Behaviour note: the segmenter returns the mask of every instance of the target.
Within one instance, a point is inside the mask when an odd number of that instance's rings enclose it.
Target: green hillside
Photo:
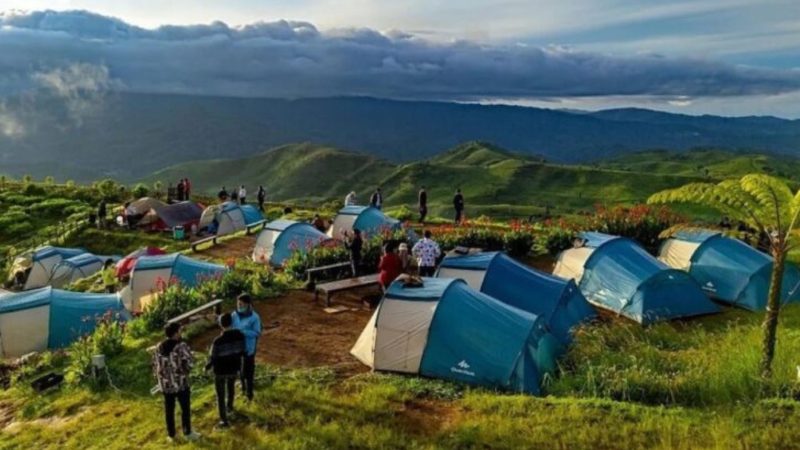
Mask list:
[[[673,152],[664,150],[643,152],[609,160],[600,163],[601,167],[637,172],[664,173],[679,175],[717,179],[741,176],[748,173],[759,172],[766,173],[793,181],[800,181],[800,160],[785,156],[750,153],[735,153],[711,149],[700,149],[687,152]]]
[[[229,188],[244,183],[252,193],[259,184],[265,185],[270,201],[320,202],[341,199],[351,190],[355,190],[363,202],[378,185],[383,187],[389,207],[404,205],[413,206],[420,186],[427,187],[433,214],[449,215],[450,201],[456,187],[462,187],[468,204],[468,216],[485,214],[500,217],[524,216],[539,213],[548,207],[555,212],[571,212],[588,208],[597,203],[632,203],[644,201],[651,193],[695,181],[723,178],[758,171],[794,179],[800,174],[800,161],[789,158],[706,150],[678,153],[655,151],[640,153],[591,165],[565,165],[548,163],[539,158],[516,154],[486,143],[468,142],[430,159],[403,165],[398,165],[370,156],[307,143],[282,146],[247,159],[198,161],[174,166],[154,174],[147,181],[161,180],[164,184],[188,175],[192,180],[196,189],[213,195],[223,185]]]

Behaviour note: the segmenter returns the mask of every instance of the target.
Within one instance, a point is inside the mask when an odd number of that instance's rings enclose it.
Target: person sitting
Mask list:
[[[379,272],[379,282],[385,292],[389,286],[402,272],[402,263],[396,251],[397,246],[394,241],[388,241],[384,247],[383,255],[380,260],[378,268]]]

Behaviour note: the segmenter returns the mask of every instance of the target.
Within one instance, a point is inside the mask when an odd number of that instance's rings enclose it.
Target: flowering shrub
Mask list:
[[[657,253],[660,242],[659,235],[665,230],[679,223],[685,222],[684,218],[663,206],[655,207],[648,205],[637,205],[630,207],[617,206],[609,208],[597,205],[594,213],[589,222],[589,228],[606,233],[631,238],[639,243],[652,253]]]
[[[69,362],[65,370],[65,380],[71,384],[76,384],[85,379],[90,373],[92,360],[92,356],[100,354],[110,358],[123,352],[123,341],[125,333],[125,324],[119,321],[114,314],[108,313],[99,320],[94,332],[79,339],[68,347]],[[95,320],[93,317],[86,320]]]
[[[617,206],[610,208],[596,206],[594,214],[585,218],[569,220],[561,219],[557,221],[548,220],[543,223],[545,231],[540,237],[536,245],[554,256],[566,249],[571,247],[574,239],[582,230],[591,230],[629,238],[635,240],[652,253],[657,253],[660,242],[659,235],[665,230],[677,224],[685,221],[681,216],[664,207],[654,207],[647,205],[636,205],[632,207]]]
[[[179,283],[170,283],[144,309],[140,318],[144,323],[147,330],[154,331],[163,327],[169,319],[202,305],[206,299],[196,289],[188,288]]]

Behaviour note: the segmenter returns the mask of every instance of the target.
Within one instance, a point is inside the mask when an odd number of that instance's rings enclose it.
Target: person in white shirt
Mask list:
[[[246,202],[246,198],[247,192],[244,186],[245,185],[241,185],[238,192],[238,197],[240,204],[245,204]]]
[[[437,260],[441,255],[441,251],[439,245],[431,239],[432,234],[431,234],[430,230],[425,230],[423,239],[417,242],[412,249],[412,253],[417,259],[419,271],[419,275],[423,277],[430,277],[434,276],[436,267]]]
[[[351,191],[345,198],[344,205],[347,206],[352,206],[357,205],[357,199],[355,191]]]

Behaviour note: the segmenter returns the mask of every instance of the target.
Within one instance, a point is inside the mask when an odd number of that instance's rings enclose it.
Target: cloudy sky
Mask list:
[[[800,0],[704,0],[676,1],[586,0],[427,0],[384,1],[372,0],[212,0],[0,0],[0,72],[0,95],[45,87],[68,95],[76,90],[101,88],[148,92],[281,97],[361,95],[408,99],[496,102],[563,108],[596,109],[625,106],[637,106],[696,114],[705,113],[729,115],[767,114],[800,119]]]

